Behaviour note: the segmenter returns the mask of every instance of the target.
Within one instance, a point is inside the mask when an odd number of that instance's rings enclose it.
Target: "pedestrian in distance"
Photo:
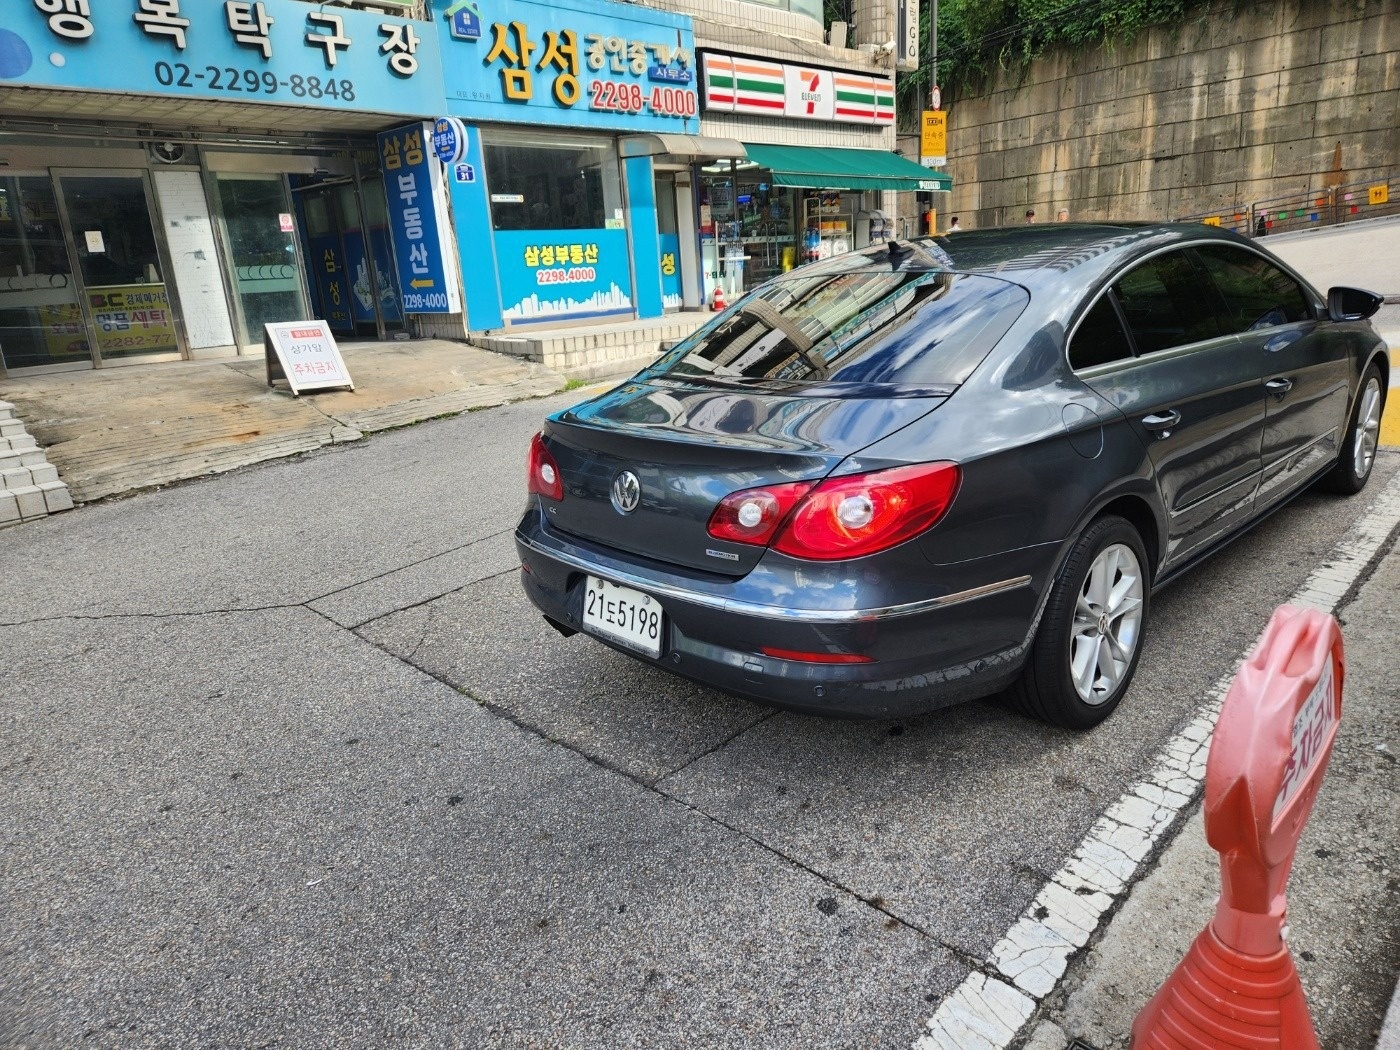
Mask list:
[[[1069,222],[1069,212],[1067,208],[1060,208],[1057,214],[1056,221],[1059,222]]]
[[[1034,209],[1027,209],[1025,213],[1025,222],[1028,224],[1033,224],[1036,220],[1036,214]]]
[[[960,225],[959,219],[957,216],[953,216],[947,230],[948,233],[959,231],[962,229]]]

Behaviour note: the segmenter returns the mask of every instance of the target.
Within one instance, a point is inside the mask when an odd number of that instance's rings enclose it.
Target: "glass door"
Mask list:
[[[0,177],[0,360],[10,372],[26,369],[90,368],[93,361],[51,177],[44,175]]]
[[[124,174],[58,174],[61,202],[74,243],[94,360],[107,363],[138,359],[180,357],[180,344],[152,221],[152,208],[144,173]]]
[[[283,175],[217,174],[216,179],[220,221],[234,279],[240,324],[239,338],[243,347],[263,346],[264,324],[307,319],[309,314],[302,271],[297,250],[291,202]]]
[[[655,179],[655,199],[658,230],[664,312],[678,311],[682,307],[683,285],[681,263],[680,238],[678,230],[676,198],[676,181],[674,172],[657,172]]]

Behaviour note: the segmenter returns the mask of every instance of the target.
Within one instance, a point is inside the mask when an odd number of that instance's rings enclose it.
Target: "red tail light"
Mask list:
[[[564,495],[561,475],[555,459],[545,446],[542,433],[537,433],[533,438],[530,446],[527,479],[527,485],[529,493],[536,493],[555,501],[561,501]]]
[[[836,560],[864,556],[888,549],[929,529],[946,513],[958,489],[962,472],[955,463],[940,462],[827,479],[814,486],[804,483],[743,490],[726,497],[712,515],[709,531],[716,538],[757,545],[771,544],[775,550],[795,557],[814,560]]]
[[[731,494],[723,499],[712,514],[707,528],[713,538],[740,543],[763,546],[768,545],[779,526],[802,497],[814,487],[815,483],[809,481],[775,485],[743,490]]]

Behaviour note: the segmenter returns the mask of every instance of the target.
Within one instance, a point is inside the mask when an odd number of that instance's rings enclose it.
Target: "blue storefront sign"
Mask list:
[[[475,0],[468,6],[480,12],[479,37],[461,38],[448,16],[452,33],[442,38],[444,78],[449,113],[469,120],[513,122],[645,132],[698,133],[699,99],[695,84],[692,22],[688,17],[608,0]]]
[[[388,207],[390,235],[396,261],[400,296],[405,313],[461,313],[461,300],[455,250],[445,251],[453,242],[445,218],[447,209],[442,165],[431,151],[432,123],[424,122],[378,134],[378,149]]]
[[[441,58],[437,25],[343,7],[325,8],[294,0],[234,0],[222,3],[196,0],[103,0],[99,3],[8,1],[0,39],[0,84],[167,96],[234,102],[429,116],[442,108]]]
[[[633,309],[631,294],[627,236],[625,230],[599,229],[497,231],[495,237],[504,319],[514,323],[544,322],[567,317],[601,317],[618,314],[630,315]]]

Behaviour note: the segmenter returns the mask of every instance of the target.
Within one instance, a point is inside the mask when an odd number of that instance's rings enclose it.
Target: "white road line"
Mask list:
[[[1065,864],[1040,891],[1020,919],[994,947],[983,972],[974,971],[941,1004],[927,1023],[929,1031],[914,1042],[914,1050],[1004,1050],[1065,973],[1070,956],[1088,943],[1108,910],[1126,893],[1140,867],[1183,808],[1195,798],[1203,780],[1210,739],[1222,703],[1237,670],[1249,654],[1245,653],[1208,691],[1195,718],[1160,750],[1146,779],[1132,787],[1099,818]],[[1291,604],[1332,612],[1400,520],[1400,476],[1397,472],[1366,513],[1289,600]]]

